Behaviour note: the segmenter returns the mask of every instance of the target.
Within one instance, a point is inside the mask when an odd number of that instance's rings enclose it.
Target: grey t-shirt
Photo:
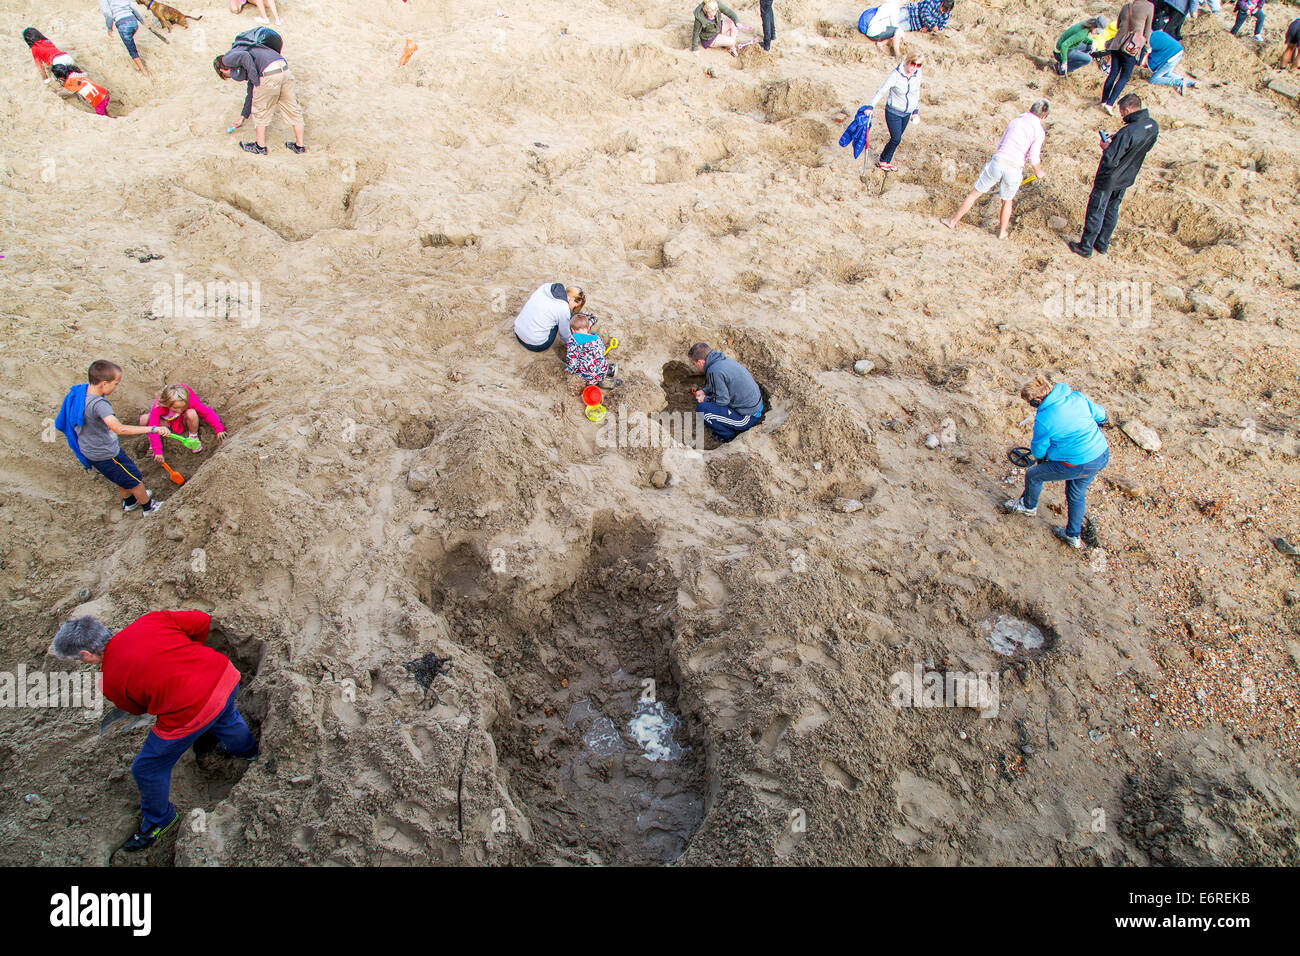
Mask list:
[[[83,425],[77,429],[78,444],[82,454],[89,461],[104,461],[112,458],[119,453],[120,447],[117,437],[104,423],[104,417],[113,415],[113,409],[108,400],[102,396],[93,394],[88,390],[86,395],[85,418]]]

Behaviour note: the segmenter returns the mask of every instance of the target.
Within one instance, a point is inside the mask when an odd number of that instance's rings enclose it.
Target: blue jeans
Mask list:
[[[763,410],[761,403],[757,413],[750,415],[740,413],[727,406],[707,401],[697,403],[696,409],[706,427],[722,442],[728,442],[738,434],[751,428],[760,421]]]
[[[209,732],[215,735],[231,756],[250,758],[257,755],[258,745],[235,706],[236,687],[231,693],[222,712],[206,726],[184,738],[166,741],[151,730],[140,752],[132,763],[132,772],[141,796],[142,830],[168,823],[177,813],[170,800],[170,785],[172,770],[181,757],[200,737]]]
[[[124,18],[115,22],[118,33],[128,53],[133,60],[139,58],[134,36],[141,22],[133,17],[129,18]]]
[[[1083,465],[1071,466],[1059,462],[1045,461],[1026,469],[1025,484],[1022,500],[1024,507],[1036,508],[1043,483],[1047,481],[1065,481],[1068,510],[1066,533],[1074,538],[1080,536],[1086,508],[1085,499],[1086,491],[1097,475],[1109,462],[1109,447],[1099,457]]]
[[[515,333],[516,340],[528,350],[539,353],[547,351],[554,343],[558,333],[558,326],[554,326],[551,330],[547,339],[542,345],[531,345],[525,342]]]
[[[1187,82],[1185,78],[1174,72],[1174,67],[1182,60],[1182,53],[1178,53],[1150,76],[1149,82],[1158,85],[1180,86]]]
[[[761,19],[763,31],[763,43],[764,49],[769,48],[772,41],[775,37],[775,25],[773,7],[773,0],[759,0]]]
[[[1066,60],[1064,64],[1066,73],[1071,72],[1086,66],[1094,61],[1091,55],[1085,48],[1077,47],[1068,52]],[[1059,55],[1054,54],[1054,58],[1059,65],[1062,62]]]
[[[898,112],[886,107],[885,114],[886,122],[890,135],[890,139],[883,149],[879,158],[879,162],[890,163],[905,131],[910,121],[911,113]]]

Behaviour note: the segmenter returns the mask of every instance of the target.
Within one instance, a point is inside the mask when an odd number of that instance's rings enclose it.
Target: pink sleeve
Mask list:
[[[209,425],[215,432],[219,433],[225,430],[223,423],[214,411],[200,401],[193,390],[189,389],[188,396],[189,405],[194,409],[201,420]]]
[[[1036,165],[1040,163],[1041,157],[1041,149],[1045,140],[1045,132],[1040,123],[1034,133],[1030,151],[1029,161],[1031,165]]]
[[[154,403],[150,411],[148,421],[149,426],[154,427],[160,425],[162,420],[162,408],[159,404]],[[156,456],[162,454],[161,437],[155,434],[149,434],[148,439],[152,455]]]

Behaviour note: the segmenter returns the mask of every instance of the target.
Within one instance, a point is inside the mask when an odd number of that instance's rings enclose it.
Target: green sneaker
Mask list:
[[[150,847],[162,835],[171,829],[177,822],[179,818],[178,811],[167,824],[145,830],[141,829],[134,834],[123,844],[122,849],[127,852],[140,852]]]

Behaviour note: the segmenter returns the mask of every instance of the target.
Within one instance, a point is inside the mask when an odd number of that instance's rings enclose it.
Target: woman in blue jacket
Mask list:
[[[1099,426],[1107,422],[1106,410],[1063,383],[1053,384],[1040,374],[1021,388],[1020,395],[1031,406],[1037,408],[1030,450],[1039,463],[1026,470],[1024,491],[1020,499],[1005,501],[1004,511],[1032,516],[1037,514],[1037,505],[1043,481],[1065,481],[1068,506],[1068,518],[1066,527],[1054,527],[1054,533],[1073,548],[1082,548],[1082,524],[1086,509],[1085,497],[1088,487],[1109,461],[1109,445]]]

